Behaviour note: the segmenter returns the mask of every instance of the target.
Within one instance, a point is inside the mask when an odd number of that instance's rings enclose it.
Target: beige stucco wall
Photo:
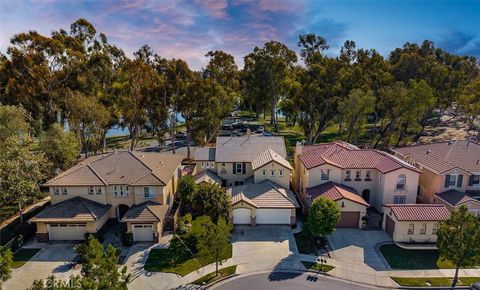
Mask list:
[[[288,189],[290,186],[290,177],[291,173],[290,169],[286,168],[281,165],[277,163],[272,161],[259,168],[254,171],[254,179],[256,184],[264,180],[269,180],[283,187]],[[271,170],[275,170],[275,176],[271,176]],[[279,170],[283,170],[283,176],[279,176]],[[266,175],[263,175],[263,171],[266,171]]]
[[[62,187],[59,195],[54,194],[54,187],[50,187],[49,189],[51,197],[51,201],[52,205],[58,203],[76,196],[80,196],[84,198],[89,199],[98,203],[107,204],[107,197],[106,192],[107,188],[102,186],[102,194],[89,194],[89,190],[88,186],[66,186],[67,190],[68,193],[65,195],[62,194],[63,190]]]
[[[216,163],[217,175],[223,179],[227,180],[227,186],[232,186],[234,185],[234,181],[244,181],[248,178],[252,176],[253,176],[253,172],[251,163],[245,163],[246,165],[246,169],[245,174],[233,174],[233,163],[224,163],[218,162]]]
[[[35,232],[40,233],[47,233],[48,231],[48,229],[46,223],[40,222],[38,222],[36,223],[37,231]]]
[[[422,174],[420,174],[419,179],[420,191],[419,195],[422,202],[427,203],[433,203],[433,201],[435,194],[444,191],[440,188],[444,187],[444,181],[445,177],[443,175],[439,175],[427,168],[423,167],[422,170]]]
[[[394,203],[394,195],[405,195],[406,197],[405,203],[416,203],[416,201],[418,186],[419,173],[405,168],[401,168],[383,175],[382,181],[383,195],[382,203],[381,204],[377,202],[373,205],[378,209],[381,210],[383,204],[390,204]],[[405,190],[397,190],[396,187],[398,176],[402,174],[406,175],[406,185]]]
[[[199,173],[208,169],[214,172],[218,171],[217,170],[216,166],[215,161],[196,161],[195,171],[198,173]]]

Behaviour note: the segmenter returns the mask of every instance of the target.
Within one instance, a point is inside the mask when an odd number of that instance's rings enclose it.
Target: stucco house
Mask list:
[[[341,209],[342,213],[341,226],[352,226],[361,224],[360,220],[365,211],[364,207],[370,205],[382,212],[384,204],[403,204],[416,202],[419,173],[419,169],[396,157],[381,151],[372,149],[361,149],[348,143],[338,141],[330,143],[310,145],[297,144],[294,157],[295,170],[293,176],[293,183],[298,196],[308,205],[319,195],[332,196],[328,193],[331,189],[336,192],[346,193],[350,196],[355,195],[359,196],[362,200],[354,206],[347,202]],[[331,184],[328,186],[318,187],[325,184]]]
[[[384,215],[382,227],[387,233],[391,235],[394,242],[399,243],[436,243],[437,239],[437,230],[438,232],[440,222],[449,218],[450,213],[444,205],[440,204],[389,204],[384,206]]]
[[[480,144],[466,140],[461,141],[459,140],[396,148],[392,149],[393,153],[410,164],[417,167],[422,173],[419,179],[419,197],[422,203],[442,203],[451,211],[458,209],[461,205],[465,205],[473,215],[480,217]]]
[[[249,224],[253,226],[259,224],[294,224],[296,219],[295,209],[299,207],[294,195],[290,190],[291,173],[293,169],[291,165],[286,159],[287,154],[283,137],[274,137],[252,136],[248,134],[241,137],[217,137],[215,147],[209,147],[197,148],[194,157],[196,164],[196,180],[203,183],[206,179],[210,183],[220,180],[222,185],[232,197],[232,212],[230,218],[233,224]]]
[[[95,233],[101,230],[109,219],[127,223],[128,232],[132,232],[136,241],[153,241],[161,236],[163,222],[173,202],[177,184],[181,169],[181,163],[185,156],[181,154],[121,151],[116,151],[111,153],[94,156],[88,158],[50,180],[44,184],[49,188],[52,205],[34,217],[29,221],[37,224],[37,239],[44,242],[52,240],[83,240],[85,233]]]

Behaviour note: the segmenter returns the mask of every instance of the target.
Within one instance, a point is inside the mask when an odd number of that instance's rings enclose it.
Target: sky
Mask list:
[[[167,58],[183,58],[192,69],[202,69],[208,60],[204,55],[211,50],[223,50],[233,55],[239,66],[243,65],[243,57],[254,49],[271,40],[277,40],[298,51],[297,43],[299,34],[312,33],[323,36],[330,45],[329,55],[336,55],[345,40],[354,40],[359,48],[375,49],[386,57],[391,51],[407,42],[421,42],[425,39],[432,40],[437,46],[453,53],[480,57],[480,0],[470,1],[439,1],[421,0],[403,1],[385,0],[381,1],[341,0],[334,1],[310,0],[157,0],[153,1],[141,0],[88,0],[39,0],[35,1],[15,0],[0,0],[0,52],[6,53],[10,38],[17,33],[35,30],[45,35],[62,28],[68,31],[71,23],[80,18],[85,18],[94,25],[98,32],[105,33],[110,42],[120,47],[130,56],[143,44],[149,44],[157,54]]]

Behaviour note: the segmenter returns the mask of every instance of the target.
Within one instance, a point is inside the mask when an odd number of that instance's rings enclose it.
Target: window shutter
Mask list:
[[[463,175],[458,175],[457,183],[457,187],[462,187],[463,177]]]
[[[233,166],[233,174],[236,174],[236,164],[234,161]]]
[[[469,186],[473,186],[474,183],[474,179],[475,175],[471,174],[473,175],[469,175],[469,183],[468,184]]]
[[[445,177],[445,185],[443,186],[448,187],[449,185],[449,183],[450,175],[447,174]]]
[[[246,174],[246,163],[243,163],[242,166],[242,173],[245,174]]]

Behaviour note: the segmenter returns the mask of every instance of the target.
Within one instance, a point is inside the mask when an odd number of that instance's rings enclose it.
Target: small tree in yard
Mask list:
[[[226,193],[225,189],[221,188],[219,185],[202,183],[203,184],[198,185],[193,198],[192,205],[194,212],[196,216],[207,215],[215,222],[221,218],[228,219],[229,214],[231,205],[231,201],[230,196]]]
[[[0,289],[2,289],[1,282],[3,282],[9,279],[11,275],[11,267],[13,260],[13,255],[10,249],[4,249],[0,247]]]
[[[340,218],[340,210],[338,206],[334,201],[327,199],[323,197],[315,198],[308,210],[307,223],[307,227],[313,236],[319,237],[325,235],[331,234],[334,230],[337,223]]]
[[[441,257],[450,261],[455,264],[455,276],[452,283],[452,287],[454,287],[458,280],[458,273],[460,268],[477,265],[480,260],[480,220],[474,216],[470,214],[465,206],[461,206],[459,210],[455,212],[453,212],[450,218],[442,223],[437,234],[438,236],[437,245]]]
[[[231,225],[227,224],[223,218],[220,218],[216,224],[209,220],[204,224],[204,231],[199,237],[197,247],[201,256],[208,256],[212,257],[216,265],[216,277],[218,274],[218,265],[222,263],[223,259],[222,257],[228,256],[229,252],[230,242],[230,237]]]
[[[178,189],[178,194],[181,201],[185,203],[191,203],[193,200],[197,186],[193,177],[188,175],[183,177],[182,177],[179,182]]]

